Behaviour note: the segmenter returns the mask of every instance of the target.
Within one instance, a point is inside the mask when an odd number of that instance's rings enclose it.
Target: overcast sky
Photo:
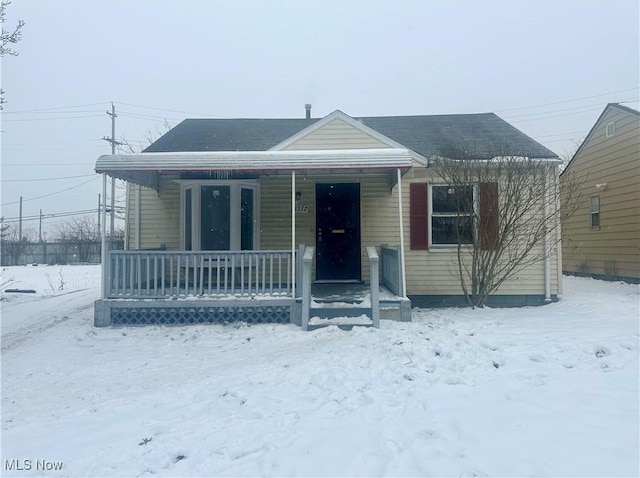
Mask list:
[[[266,1],[12,0],[4,26],[7,30],[24,19],[23,40],[15,46],[20,56],[2,58],[2,85],[7,103],[2,114],[2,216],[17,218],[19,196],[23,196],[24,217],[95,209],[102,186],[98,175],[92,175],[97,156],[111,153],[109,144],[100,138],[111,135],[111,122],[106,112],[114,101],[118,116],[115,136],[144,144],[148,131],[157,136],[166,119],[173,126],[186,117],[304,117],[304,103],[313,103],[313,117],[323,117],[337,108],[352,116],[409,115],[494,112],[561,156],[582,140],[608,102],[621,102],[638,110],[639,82],[639,9],[637,0],[461,1]],[[25,222],[23,227],[37,230],[38,221]],[[45,230],[56,220],[45,219]]]

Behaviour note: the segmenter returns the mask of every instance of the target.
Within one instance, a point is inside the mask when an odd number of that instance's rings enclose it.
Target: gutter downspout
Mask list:
[[[296,296],[296,260],[295,256],[296,250],[296,213],[295,209],[296,191],[295,192],[296,175],[295,170],[292,170],[291,187],[291,212],[292,226],[291,235],[292,241],[291,245],[292,257],[291,267],[292,287],[292,297],[295,302]]]
[[[545,229],[544,242],[544,251],[545,255],[544,260],[544,271],[545,303],[551,302],[551,261],[550,254],[551,234],[549,222],[550,207],[549,186],[549,174],[550,168],[545,166],[545,175],[544,184],[545,188],[544,201],[544,225]]]
[[[404,232],[403,216],[402,197],[402,186],[401,181],[402,179],[401,170],[399,167],[397,171],[398,199],[399,225],[400,240],[401,266],[401,297],[406,297],[406,276],[405,255]]]

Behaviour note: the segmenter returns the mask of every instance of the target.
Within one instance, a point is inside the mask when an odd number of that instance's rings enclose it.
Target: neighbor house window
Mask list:
[[[600,225],[600,203],[599,196],[591,196],[590,199],[590,224],[592,229],[598,229]]]
[[[252,250],[258,247],[257,227],[258,219],[258,184],[254,181],[184,181],[181,187],[182,247],[186,250],[220,251],[235,250]]]
[[[474,190],[472,186],[458,186],[438,185],[431,188],[432,195],[431,228],[431,241],[432,245],[445,244],[473,244],[473,228]]]
[[[611,122],[606,125],[606,137],[608,138],[614,135],[615,133],[615,122]]]

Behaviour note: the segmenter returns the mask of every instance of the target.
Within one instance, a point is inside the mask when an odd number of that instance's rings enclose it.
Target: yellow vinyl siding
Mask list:
[[[413,182],[442,183],[441,179],[435,176],[429,169],[416,167],[411,175],[407,175],[403,183],[404,225],[406,267],[407,295],[458,295],[462,294],[460,283],[457,273],[457,252],[454,246],[450,248],[431,247],[429,251],[414,251],[410,249],[410,219],[409,214],[410,188],[409,184]],[[513,295],[544,295],[544,260],[530,266],[502,285],[496,294]],[[557,258],[555,254],[551,258],[551,295],[559,293],[558,283]],[[543,206],[541,201],[541,213]]]
[[[325,125],[299,139],[290,145],[284,148],[284,150],[317,150],[340,149],[358,149],[381,148],[389,148],[390,146],[374,138],[361,130],[357,129],[340,119],[335,119]]]
[[[640,128],[639,116],[615,107],[610,107],[607,113],[602,117],[578,152],[565,175],[576,175],[582,182],[581,189],[583,197],[579,210],[563,224],[563,252],[564,270],[570,272],[607,275],[613,277],[640,278]],[[589,201],[591,196],[600,196],[600,228],[591,228]],[[606,138],[606,125],[615,121],[615,134]]]
[[[365,250],[366,246],[372,245],[378,248],[384,243],[394,247],[400,244],[397,185],[389,192],[389,176],[385,174],[359,175],[306,175],[298,174],[296,180],[296,191],[302,195],[297,204],[308,206],[308,212],[296,214],[296,244],[315,245],[315,184],[320,183],[353,182],[360,184],[361,198],[361,246],[362,280],[369,282],[369,264]],[[412,181],[434,183],[438,181],[429,169],[416,165],[415,169],[405,175],[402,182],[403,198],[403,211],[407,283],[407,293],[411,295],[458,295],[462,293],[457,275],[456,249],[432,249],[428,251],[410,251],[409,185]],[[141,188],[141,249],[159,248],[164,244],[168,250],[178,250],[180,246],[180,189],[175,176],[162,176],[159,196],[154,190]],[[260,250],[291,250],[291,179],[289,175],[263,176],[260,181]],[[528,294],[537,295],[544,294],[544,263],[540,262],[531,266],[503,285],[497,293],[512,295]],[[135,186],[129,196],[129,243],[132,250],[135,246]],[[558,293],[557,260],[552,258],[552,294]]]
[[[151,189],[140,187],[140,206],[141,216],[139,221],[140,229],[140,249],[155,249],[163,246],[170,250],[178,250],[180,246],[179,208],[180,200],[180,189],[178,184],[174,182],[175,176],[162,175],[159,193]],[[129,237],[129,249],[135,249],[137,229],[136,224],[136,186],[131,186],[129,197],[128,231]]]
[[[298,175],[296,183],[296,191],[303,194],[297,205],[308,205],[308,212],[296,214],[296,243],[315,246],[315,231],[316,211],[315,184],[320,183],[360,183],[361,229],[361,253],[362,277],[364,281],[369,281],[369,263],[365,247],[371,245],[378,247],[384,243],[391,245],[399,245],[399,228],[397,196],[390,196],[388,175],[334,175],[302,176]],[[261,182],[261,241],[260,248],[265,250],[282,249],[291,249],[291,178],[287,176],[276,177],[262,177]]]

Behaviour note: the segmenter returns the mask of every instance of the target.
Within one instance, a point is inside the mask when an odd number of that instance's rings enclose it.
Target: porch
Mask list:
[[[409,151],[398,149],[371,149],[363,150],[160,153],[99,157],[95,171],[103,173],[103,192],[106,196],[107,176],[123,179],[133,185],[127,210],[129,231],[126,251],[104,251],[102,299],[95,304],[96,325],[190,324],[243,321],[251,323],[296,323],[304,330],[335,322],[338,316],[348,322],[378,327],[381,314],[385,318],[391,308],[400,319],[409,321],[403,262],[402,176],[413,166]],[[315,281],[328,281],[351,285],[368,283],[367,297],[342,301],[343,306],[320,296]],[[385,241],[399,244],[393,249],[377,245]],[[106,207],[102,208],[102,217],[106,222]]]
[[[240,322],[255,323],[295,323],[306,331],[329,325],[350,328],[355,325],[379,327],[380,318],[409,321],[410,317],[410,302],[399,294],[400,277],[400,247],[381,246],[382,267],[379,263],[379,255],[374,247],[367,247],[371,277],[370,283],[313,283],[311,271],[316,248],[300,245],[295,255],[288,251],[213,251],[209,252],[159,251],[109,251],[104,267],[103,298],[95,303],[95,326],[122,325],[179,325]]]

